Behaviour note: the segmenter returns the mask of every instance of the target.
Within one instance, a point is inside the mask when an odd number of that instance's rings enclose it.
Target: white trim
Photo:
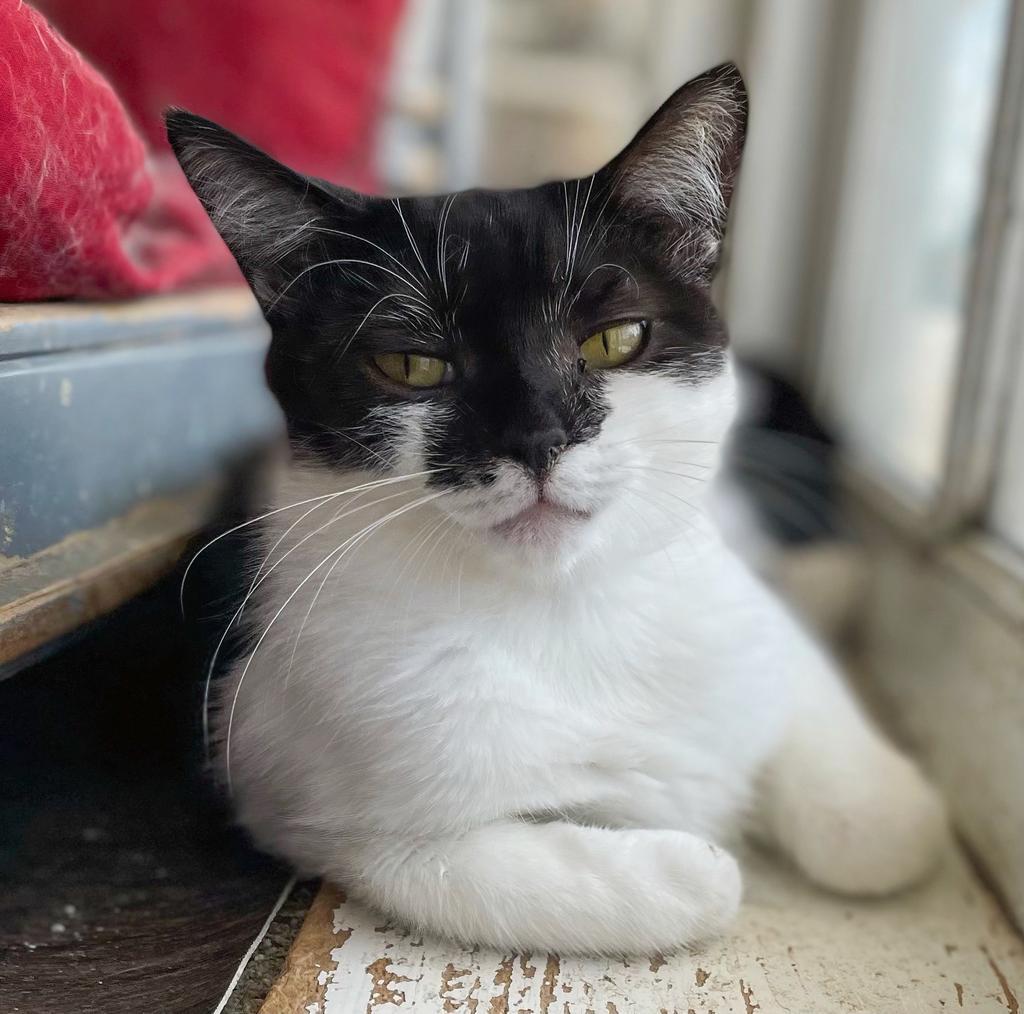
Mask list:
[[[868,547],[882,548],[895,542],[924,561],[930,578],[942,580],[951,575],[970,586],[970,593],[975,600],[986,605],[995,618],[1020,630],[1024,630],[1024,555],[999,534],[973,528],[939,539],[936,530],[918,504],[901,497],[886,484],[873,477],[867,469],[846,466],[841,477],[853,519],[864,536]],[[920,636],[923,629],[913,624],[907,630],[908,638]]]
[[[1009,541],[1019,552],[1024,553],[1024,355],[1018,349],[1018,360],[1016,386],[1002,442],[1001,457],[996,469],[997,475],[989,516],[990,527],[993,532]],[[1019,325],[1024,329],[1024,318]]]
[[[985,203],[979,229],[980,238],[971,276],[965,330],[960,352],[957,387],[942,484],[932,523],[937,533],[947,532],[970,522],[982,522],[1001,464],[1000,446],[1007,427],[1014,390],[1020,380],[1021,340],[1024,318],[1024,188],[1024,7],[1015,3],[1012,8],[997,117],[993,133]]]
[[[281,892],[267,918],[239,964],[222,997],[212,1014],[222,1014],[254,953],[262,942],[274,920],[293,889],[297,881],[297,877],[293,875],[288,881]]]

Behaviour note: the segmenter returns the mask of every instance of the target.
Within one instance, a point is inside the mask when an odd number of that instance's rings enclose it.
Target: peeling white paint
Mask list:
[[[329,971],[323,1014],[394,1014],[402,1012],[485,1014],[882,1014],[933,1014],[965,1010],[1003,1014],[1018,1010],[1017,996],[1024,995],[1024,945],[959,854],[951,854],[940,877],[923,888],[885,902],[852,901],[828,896],[759,856],[747,860],[749,895],[734,933],[696,953],[625,959],[561,958],[551,955],[509,955],[457,946],[405,933],[338,895],[330,926],[323,906],[323,931],[306,937],[334,943],[329,953],[297,953],[304,938],[301,934],[291,958],[309,958]],[[319,1014],[319,998],[301,1009]],[[322,973],[308,990],[322,988]]]

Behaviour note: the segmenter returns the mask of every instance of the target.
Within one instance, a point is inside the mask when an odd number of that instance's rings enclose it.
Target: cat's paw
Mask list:
[[[742,897],[742,879],[738,863],[728,851],[694,836],[677,832],[663,832],[663,839],[659,841],[655,860],[660,881],[672,895],[673,907],[685,914],[683,931],[678,942],[687,944],[716,937],[724,933],[735,919]]]
[[[735,858],[728,852],[714,845],[709,844],[710,861],[706,889],[706,902],[699,939],[708,939],[722,935],[734,922],[742,899],[743,883],[739,866]]]
[[[803,872],[815,883],[842,894],[877,896],[888,894],[922,881],[935,867],[948,837],[946,811],[940,796],[908,759],[886,746],[859,769],[830,774],[824,769],[807,775],[801,799],[791,807],[792,825],[786,829],[787,849]]]

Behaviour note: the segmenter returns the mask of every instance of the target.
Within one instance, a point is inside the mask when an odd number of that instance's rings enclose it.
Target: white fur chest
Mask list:
[[[746,801],[752,774],[779,737],[787,705],[784,682],[768,632],[778,638],[778,609],[741,567],[718,546],[694,557],[683,551],[651,554],[642,566],[581,573],[574,581],[538,587],[475,573],[471,560],[410,562],[401,555],[411,535],[397,527],[364,558],[355,557],[341,580],[326,583],[315,608],[305,615],[323,571],[280,614],[253,660],[239,663],[225,689],[236,703],[231,732],[231,776],[243,819],[250,826],[281,829],[285,817],[292,855],[297,828],[307,831],[312,865],[319,840],[384,830],[432,832],[482,823],[508,814],[571,814],[582,820],[625,826],[672,826],[718,837]],[[264,630],[280,604],[319,560],[322,554],[300,552],[267,581],[257,613]],[[396,591],[396,567],[407,571]]]

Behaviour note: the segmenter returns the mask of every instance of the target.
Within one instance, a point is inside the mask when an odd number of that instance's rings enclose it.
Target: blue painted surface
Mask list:
[[[33,356],[76,349],[147,345],[188,340],[202,334],[256,333],[266,330],[254,300],[240,287],[234,290],[217,290],[185,296],[139,298],[130,302],[88,303],[0,304],[0,360],[29,355]]]
[[[45,339],[33,355],[23,326],[0,336],[0,554],[22,556],[38,551],[71,533],[109,520],[147,497],[184,488],[214,474],[230,456],[251,445],[268,440],[281,431],[280,414],[264,383],[262,367],[267,337],[261,320],[226,319],[222,326],[207,316],[199,322],[182,313],[177,318],[134,325],[122,320],[105,329],[86,319],[63,328],[51,321],[33,330],[35,339]]]

